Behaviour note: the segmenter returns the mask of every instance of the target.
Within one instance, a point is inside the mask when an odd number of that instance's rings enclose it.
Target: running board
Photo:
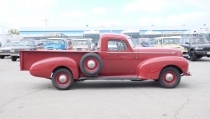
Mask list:
[[[81,77],[77,80],[128,80],[141,81],[141,79],[135,76],[128,76],[130,77],[126,76],[121,76],[123,77],[115,76],[99,76],[97,77]]]

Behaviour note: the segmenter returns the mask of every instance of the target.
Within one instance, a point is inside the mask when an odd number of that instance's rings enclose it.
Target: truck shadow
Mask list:
[[[75,90],[80,89],[116,89],[116,88],[118,89],[123,88],[121,89],[129,88],[127,89],[131,88],[129,89],[136,88],[162,88],[157,81],[85,81],[83,82],[78,82],[74,83],[74,85],[71,89]],[[180,83],[176,88],[184,88],[187,86],[185,85]]]

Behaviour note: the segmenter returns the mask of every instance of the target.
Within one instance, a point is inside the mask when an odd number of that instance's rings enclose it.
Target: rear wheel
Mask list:
[[[1,59],[4,59],[4,56],[0,56]]]
[[[164,68],[161,72],[158,80],[160,85],[165,88],[174,88],[180,83],[181,77],[180,73],[176,68],[172,67],[166,67],[168,68]]]
[[[17,57],[13,56],[11,56],[11,60],[14,61],[18,60],[17,59]]]
[[[55,87],[60,90],[65,90],[69,89],[73,86],[74,82],[74,80],[72,74],[68,69],[64,68],[59,68],[61,69],[57,69],[53,74],[52,79],[52,83],[54,86]]]

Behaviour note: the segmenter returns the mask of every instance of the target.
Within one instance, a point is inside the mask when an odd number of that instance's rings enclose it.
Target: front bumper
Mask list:
[[[10,56],[12,54],[10,53],[0,53],[0,56]]]
[[[182,76],[192,76],[190,72],[185,72],[187,73],[183,73]]]
[[[11,53],[11,56],[15,56],[19,57],[20,56],[18,52],[18,54],[16,53]]]

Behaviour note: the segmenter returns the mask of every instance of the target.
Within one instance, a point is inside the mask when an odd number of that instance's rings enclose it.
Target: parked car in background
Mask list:
[[[19,52],[21,50],[30,50],[43,49],[43,46],[38,46],[37,42],[35,42],[35,39],[31,38],[33,39],[28,38],[30,39],[26,39],[20,40],[20,41],[17,47],[12,47],[10,51],[11,55],[11,59],[12,61],[16,61],[18,57],[19,58],[20,57]]]
[[[172,36],[168,37],[159,37],[155,38],[155,45],[153,46],[163,48],[169,48],[178,49],[182,51],[183,53],[183,57],[187,57],[184,53],[184,46],[183,48],[180,44],[180,39],[183,37],[179,36]]]
[[[93,50],[91,51],[95,50],[95,42],[94,44],[91,38],[83,38],[81,39],[72,39],[72,45],[73,43],[72,48],[74,50],[80,51],[91,50],[89,51]]]
[[[183,37],[180,42],[181,46],[184,47],[184,54],[185,54],[190,57],[191,62],[192,61],[196,61],[196,60],[201,58],[205,56],[206,57],[210,57],[210,44],[206,38],[198,36],[193,36],[195,37]]]
[[[7,56],[10,56],[12,54],[10,52],[11,48],[16,47],[18,46],[19,42],[20,41],[9,41],[11,42],[7,42],[6,46],[1,48],[0,49],[0,58],[3,59]]]
[[[48,38],[46,41],[46,43],[44,47],[45,50],[66,50],[67,48],[67,39],[65,38]]]

